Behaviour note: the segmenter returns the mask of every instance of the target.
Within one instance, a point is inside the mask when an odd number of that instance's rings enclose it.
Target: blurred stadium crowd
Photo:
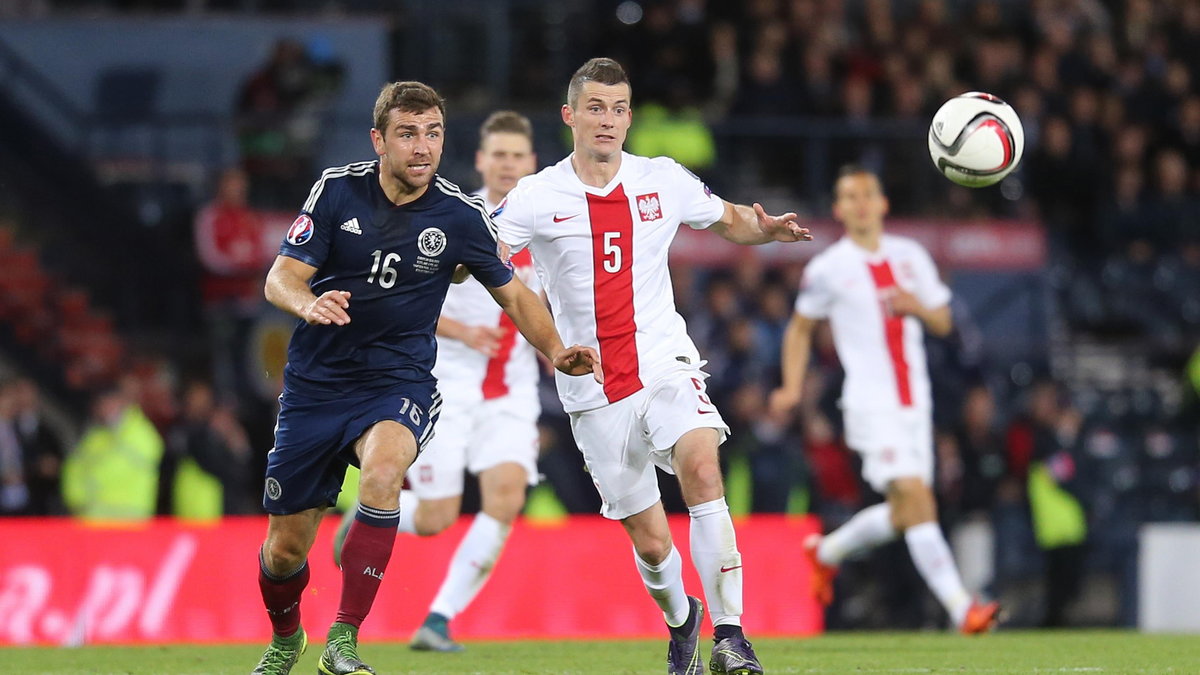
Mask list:
[[[1051,252],[1043,274],[1050,326],[1043,352],[1019,363],[998,363],[982,355],[969,312],[956,312],[959,331],[929,345],[936,411],[937,491],[948,533],[963,547],[984,543],[986,561],[959,552],[967,577],[1012,602],[1017,623],[1135,622],[1136,526],[1146,521],[1193,521],[1200,517],[1200,404],[1200,171],[1200,3],[1187,0],[862,0],[663,1],[566,3],[591,20],[589,37],[563,49],[617,57],[632,74],[639,123],[657,131],[630,140],[632,151],[676,155],[728,197],[767,195],[824,217],[829,196],[801,188],[804,181],[827,189],[838,162],[856,160],[881,171],[896,215],[945,218],[1007,217],[1040,220]],[[245,84],[231,116],[245,162],[214,180],[211,203],[193,203],[194,296],[203,298],[207,353],[180,355],[158,340],[153,348],[67,292],[53,296],[55,271],[3,236],[4,344],[12,362],[38,354],[39,327],[56,332],[58,371],[42,365],[0,388],[0,513],[204,517],[222,513],[255,513],[274,411],[247,391],[240,345],[260,304],[261,278],[275,251],[262,243],[271,210],[294,210],[316,174],[310,125],[286,125],[336,93],[341,69],[287,42]],[[765,268],[750,258],[715,267],[673,266],[677,300],[712,374],[708,387],[735,432],[725,451],[732,506],[744,512],[814,512],[831,528],[877,497],[860,480],[855,458],[842,447],[837,399],[841,376],[828,331],[819,334],[802,412],[793,420],[766,416],[765,396],[778,380],[780,343],[800,277],[801,266]],[[928,166],[923,127],[941,102],[968,89],[992,92],[1011,102],[1025,122],[1026,149],[1022,168],[999,187],[974,192],[951,185]],[[874,578],[833,608],[831,626],[928,624],[937,613],[909,602],[920,582],[899,548],[872,562],[849,566],[843,579]],[[596,512],[599,504],[548,384],[543,459],[550,505],[574,512]],[[91,392],[75,445],[39,432],[38,384],[47,390]],[[827,140],[824,177],[798,157],[808,145],[748,134],[746,129],[794,124],[837,123]],[[379,2],[181,2],[179,9],[380,12]],[[479,110],[522,102],[551,112],[561,98],[560,79],[531,64],[509,102],[482,101]],[[162,10],[162,3],[46,2],[23,3],[26,12]],[[1066,612],[1085,578],[1099,578],[1108,590],[1084,593],[1093,606]],[[542,164],[558,161],[564,146],[539,143]],[[115,483],[129,499],[110,504],[97,496]],[[662,483],[669,507],[683,507],[670,482]],[[31,297],[17,293],[40,274]],[[399,58],[392,76],[409,76]]]

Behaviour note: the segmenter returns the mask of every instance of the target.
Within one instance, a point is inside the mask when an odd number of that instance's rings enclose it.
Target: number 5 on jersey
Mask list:
[[[602,266],[604,271],[613,275],[621,270],[623,260],[621,241],[622,232],[615,232],[607,231],[603,233],[603,247]]]

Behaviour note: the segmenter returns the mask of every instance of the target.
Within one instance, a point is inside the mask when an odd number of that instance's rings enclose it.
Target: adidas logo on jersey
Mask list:
[[[354,234],[361,235],[362,231],[359,226],[357,218],[353,218],[341,224],[340,229]]]

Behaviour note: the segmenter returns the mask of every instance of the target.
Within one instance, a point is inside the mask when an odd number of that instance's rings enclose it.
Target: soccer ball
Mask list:
[[[942,105],[933,118],[929,131],[928,144],[931,157],[937,169],[954,183],[968,187],[984,187],[998,182],[1014,170],[1021,159],[1024,145],[1024,136],[1021,122],[1013,108],[996,96],[982,92],[969,92],[951,99]]]

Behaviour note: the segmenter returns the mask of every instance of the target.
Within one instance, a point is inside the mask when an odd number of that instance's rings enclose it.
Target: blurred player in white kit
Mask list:
[[[705,669],[698,645],[703,605],[683,591],[681,558],[673,543],[657,485],[655,466],[677,476],[690,513],[691,557],[701,579],[714,628],[714,645],[707,665],[714,674],[747,675],[764,671],[742,631],[742,562],[724,494],[717,452],[729,429],[706,394],[704,365],[674,304],[667,259],[669,247],[681,223],[744,245],[811,240],[792,213],[769,217],[760,206],[736,206],[717,197],[699,179],[670,158],[644,158],[621,151],[632,120],[630,83],[620,64],[599,57],[586,62],[572,77],[561,113],[574,138],[574,152],[559,163],[521,181],[493,216],[502,242],[514,251],[530,250],[564,340],[586,343],[598,339],[604,373],[604,384],[581,385],[557,377],[559,393],[587,467],[602,498],[602,516],[621,521],[633,543],[636,566],[650,594],[662,610],[669,629],[668,673],[699,674]]]
[[[450,527],[460,515],[465,470],[478,476],[483,504],[451,560],[446,577],[409,646],[418,650],[457,652],[464,648],[450,638],[448,623],[468,606],[489,578],[515,520],[525,504],[526,486],[536,484],[540,404],[537,391],[539,375],[535,351],[479,281],[471,277],[449,288],[437,326],[438,355],[433,371],[443,400],[437,431],[407,473],[409,488],[401,492],[399,532],[432,537]],[[497,111],[482,124],[475,164],[485,186],[475,193],[489,214],[521,178],[536,171],[532,126],[526,117],[511,111]],[[536,293],[541,289],[528,252],[510,258],[514,273]]]
[[[863,510],[828,536],[814,535],[804,544],[813,567],[813,592],[823,605],[831,603],[836,567],[850,554],[883,544],[903,534],[914,565],[959,630],[967,634],[983,633],[995,626],[998,604],[975,602],[962,583],[953,558],[937,520],[936,501],[931,487],[933,474],[932,396],[923,343],[924,329],[939,337],[951,333],[950,291],[940,279],[929,253],[913,239],[882,233],[888,202],[877,176],[863,167],[843,167],[836,184],[833,214],[846,227],[846,236],[812,259],[806,267],[793,316],[785,334],[782,355],[783,383],[770,400],[774,414],[789,415],[799,403],[809,359],[812,333],[818,321],[828,318],[845,378],[841,400],[847,445],[861,456],[864,479],[887,500]]]

